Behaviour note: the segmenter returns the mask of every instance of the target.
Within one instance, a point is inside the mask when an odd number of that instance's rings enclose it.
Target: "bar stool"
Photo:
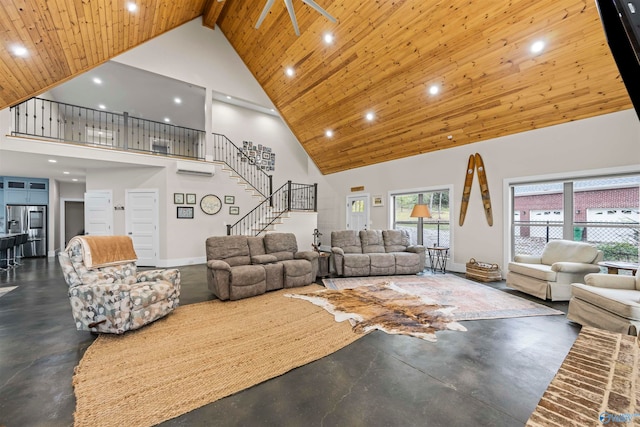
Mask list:
[[[24,233],[15,237],[15,240],[13,250],[13,265],[17,266],[23,265],[19,262],[23,257],[23,245],[27,242],[28,234]]]
[[[7,237],[3,238],[0,238],[0,271],[6,271],[14,267],[10,263],[10,251],[13,246],[15,241],[15,237]],[[4,256],[4,258],[1,257]]]

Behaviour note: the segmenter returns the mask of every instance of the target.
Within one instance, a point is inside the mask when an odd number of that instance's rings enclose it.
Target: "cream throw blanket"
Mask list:
[[[82,245],[84,265],[88,268],[97,268],[137,261],[137,256],[133,247],[132,239],[128,236],[75,236],[69,242],[67,249],[78,240]]]

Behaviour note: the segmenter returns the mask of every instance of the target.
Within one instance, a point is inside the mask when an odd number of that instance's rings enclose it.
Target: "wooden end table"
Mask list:
[[[317,276],[323,278],[330,276],[330,262],[329,264],[331,254],[326,252],[320,252],[318,259],[318,271]]]
[[[635,275],[640,265],[634,263],[613,261],[605,261],[603,262],[599,262],[598,265],[602,266],[607,268],[607,274],[619,274],[619,270],[627,270],[631,271],[631,275]]]

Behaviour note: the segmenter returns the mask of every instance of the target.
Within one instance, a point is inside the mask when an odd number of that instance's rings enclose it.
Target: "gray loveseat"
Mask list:
[[[331,232],[331,243],[335,269],[337,275],[346,276],[390,275],[401,274],[415,274],[424,270],[426,260],[425,247],[421,245],[411,245],[407,230],[363,230],[358,232],[351,230],[343,230]]]
[[[207,238],[206,243],[207,271],[207,284],[212,293],[221,300],[236,300],[262,294],[271,290],[309,285],[315,281],[318,270],[318,253],[311,251],[298,252],[295,234],[289,233],[269,233],[263,236],[252,237],[246,236],[216,236]]]

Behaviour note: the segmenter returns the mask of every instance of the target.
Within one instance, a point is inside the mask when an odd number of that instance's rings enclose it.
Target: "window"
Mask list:
[[[612,177],[594,177],[586,179],[516,185],[512,185],[512,225],[511,230],[512,254],[525,254],[540,255],[548,240],[561,239],[590,242],[604,252],[604,260],[615,261],[638,262],[638,256],[640,209],[640,175]]]
[[[407,193],[398,193],[391,196],[393,206],[392,219],[392,228],[399,230],[403,229],[408,231],[410,235],[411,243],[415,245],[418,241],[418,218],[409,217],[415,204],[426,204],[429,208],[432,217],[423,219],[423,245],[427,247],[439,246],[446,247],[450,247],[450,218],[449,189],[442,189],[440,190],[415,192]]]

